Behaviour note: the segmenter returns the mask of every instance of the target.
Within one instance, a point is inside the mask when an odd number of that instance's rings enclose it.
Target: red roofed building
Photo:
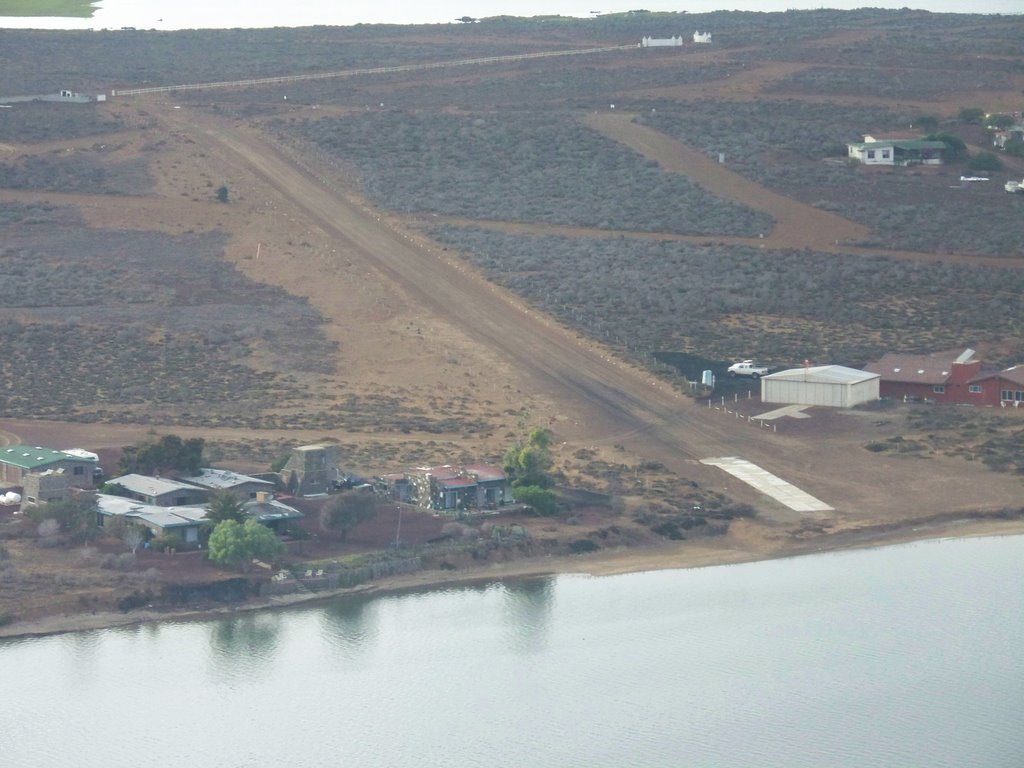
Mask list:
[[[969,385],[980,404],[991,406],[1020,407],[1024,397],[1024,365],[1017,365],[1001,371],[992,372],[980,375],[971,380]]]
[[[419,468],[406,474],[409,487],[409,497],[423,508],[443,511],[494,508],[512,500],[508,494],[505,473],[501,468],[488,465],[471,465],[462,467],[445,465]]]
[[[959,351],[918,355],[890,353],[864,367],[866,371],[879,374],[880,378],[879,395],[883,397],[932,401],[944,404],[992,404],[983,402],[983,388],[975,382],[981,372],[981,361],[974,357],[975,353],[971,348]]]

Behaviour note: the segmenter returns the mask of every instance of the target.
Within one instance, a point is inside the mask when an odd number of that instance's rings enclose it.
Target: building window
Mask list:
[[[186,505],[188,501],[186,496],[180,496],[175,498],[174,505],[181,506]]]
[[[982,393],[982,385],[972,384],[968,388],[969,392],[978,394]]]
[[[1000,399],[1006,401],[1021,401],[1024,397],[1024,391],[1018,390],[1002,390],[1000,394]]]
[[[881,155],[882,159],[889,159],[890,157],[890,150],[882,150]]]
[[[933,393],[938,394],[942,394],[946,391],[944,385],[936,385],[934,386],[933,387]]]
[[[869,150],[868,149],[867,154],[868,159],[874,159],[875,157],[875,150]]]
[[[75,466],[73,469],[73,474],[77,476],[83,475],[84,473],[84,468],[81,466]]]

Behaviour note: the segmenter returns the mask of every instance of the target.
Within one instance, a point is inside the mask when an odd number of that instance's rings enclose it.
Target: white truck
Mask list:
[[[755,365],[752,360],[747,360],[735,363],[727,368],[727,372],[731,377],[742,376],[758,379],[770,371],[767,367]]]

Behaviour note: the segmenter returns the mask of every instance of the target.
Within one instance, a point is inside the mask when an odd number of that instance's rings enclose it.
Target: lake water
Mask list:
[[[743,565],[598,578],[576,576],[354,600],[206,622],[170,622],[0,643],[0,764],[7,768],[72,765],[81,767],[370,766],[657,766],[1019,768],[1024,758],[1024,536],[942,541]]]
[[[1019,14],[1023,12],[1020,0],[923,0],[909,3],[905,0],[832,0],[826,3],[819,0],[692,0],[686,3],[663,0],[619,7],[581,0],[445,0],[433,3],[411,2],[378,2],[374,0],[349,0],[337,3],[326,3],[321,0],[291,0],[284,2],[241,0],[173,0],[103,0],[92,19],[0,17],[0,27],[23,28],[75,29],[135,27],[141,29],[229,28],[236,27],[256,28],[281,26],[348,25],[362,23],[417,24],[447,23],[466,15],[479,18],[506,15],[522,16],[553,15],[588,17],[593,11],[621,12],[637,6],[653,11],[683,11],[701,13],[719,10],[774,11],[827,7],[849,9],[867,6],[894,9],[905,7],[952,13]]]

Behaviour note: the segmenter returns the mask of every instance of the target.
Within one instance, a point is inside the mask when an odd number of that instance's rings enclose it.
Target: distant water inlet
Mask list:
[[[464,18],[484,18],[500,16],[566,16],[586,18],[601,12],[617,12],[616,8],[594,8],[594,4],[578,0],[478,0],[468,5],[463,2],[409,3],[381,3],[370,0],[350,0],[344,3],[324,3],[319,0],[294,0],[288,3],[257,3],[229,0],[213,3],[196,0],[102,0],[91,18],[52,17],[0,17],[0,27],[19,27],[60,29],[167,30],[197,28],[258,28],[379,23],[390,24],[434,24],[453,23]],[[753,0],[694,0],[684,6],[690,14],[727,10],[756,11],[818,10],[823,5],[817,0],[788,0],[784,2]],[[968,9],[961,0],[926,0],[913,7],[934,12],[992,14],[1021,14],[1020,0],[974,0]],[[680,12],[680,4],[671,0],[657,0],[643,5],[645,9],[658,12]],[[853,9],[865,6],[862,0],[833,0],[827,6],[840,9]],[[896,9],[906,6],[898,0],[871,2],[871,7]],[[677,31],[690,39],[694,30],[688,25]]]
[[[249,613],[218,621],[155,624],[0,643],[0,676],[8,705],[0,709],[4,768],[50,765],[156,767],[381,765],[510,766],[708,766],[994,768],[1024,766],[1024,536],[942,541],[743,565],[598,578],[564,577],[333,602],[303,609]]]

